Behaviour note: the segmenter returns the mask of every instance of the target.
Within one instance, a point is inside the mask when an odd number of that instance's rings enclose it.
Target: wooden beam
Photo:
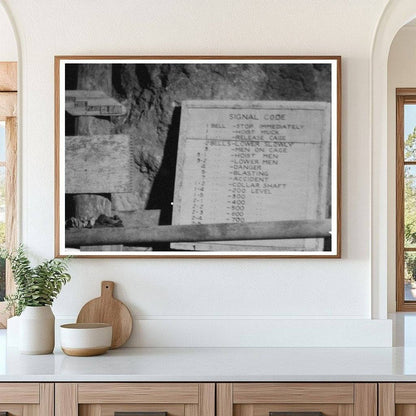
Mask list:
[[[5,219],[6,225],[6,248],[10,250],[16,247],[17,241],[17,121],[16,117],[8,117],[6,120],[6,179],[6,215]],[[6,261],[6,294],[12,294],[15,290],[15,285],[9,261]],[[6,303],[0,301],[0,328],[6,327],[9,313],[5,311]]]
[[[55,405],[54,400],[54,383],[40,383],[39,386],[40,397],[39,410],[39,414],[43,416],[54,416],[54,409]]]
[[[215,383],[199,383],[199,409],[200,407],[199,416],[215,416]]]
[[[354,383],[354,415],[365,416],[377,416],[377,412],[378,408],[377,403],[377,383]]]
[[[123,105],[113,98],[106,95],[103,91],[85,90],[67,90],[65,93],[65,110],[70,114],[74,116],[118,116],[126,114],[126,109]]]
[[[379,411],[379,416],[395,416],[395,383],[379,383],[378,405]]]
[[[233,404],[248,404],[279,403],[283,404],[294,403],[306,403],[311,404],[315,403],[326,404],[354,404],[354,391],[352,383],[233,383]],[[360,412],[355,414],[360,416]]]
[[[199,404],[199,385],[196,383],[78,383],[78,404],[113,404],[117,403],[126,404],[132,403],[136,404],[145,403],[145,404],[152,403],[159,404],[164,403],[173,404],[177,403],[184,404]],[[61,416],[68,416],[64,412]]]
[[[0,62],[0,91],[7,92],[17,92],[17,62]]]
[[[233,416],[233,383],[217,383],[216,386],[216,395],[218,400],[216,404],[217,416]]]
[[[6,247],[9,251],[15,249],[17,245],[17,127],[18,129],[16,117],[8,117],[6,120],[6,199]],[[15,285],[9,260],[6,265],[6,293],[9,294],[15,292]]]
[[[39,404],[40,400],[39,383],[0,383],[0,403],[4,404],[13,403]]]
[[[0,92],[0,120],[4,120],[8,117],[15,117],[17,112],[17,94],[14,92]]]
[[[171,225],[150,227],[112,228],[70,229],[65,231],[66,247],[78,247],[82,245],[121,244],[138,245],[142,243],[165,242],[227,241],[246,240],[281,239],[308,238],[321,238],[330,237],[331,220],[304,220],[300,221],[287,221],[265,222],[212,224],[190,225]]]
[[[88,194],[98,193],[133,192],[133,157],[130,136],[121,134],[107,135],[99,134],[101,135],[81,136],[67,136],[65,139],[65,193],[78,194],[84,193]]]
[[[416,89],[414,88],[396,88],[396,96],[416,96]]]
[[[74,383],[57,383],[55,386],[55,416],[78,416],[78,385]]]

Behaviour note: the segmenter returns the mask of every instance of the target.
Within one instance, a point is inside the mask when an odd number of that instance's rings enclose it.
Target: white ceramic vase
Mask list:
[[[55,339],[54,328],[55,330],[55,318],[50,306],[27,306],[25,308],[20,316],[19,323],[19,351],[23,354],[48,354],[53,352]]]
[[[20,316],[15,316],[7,319],[7,346],[10,347],[18,347],[19,343],[19,324]]]

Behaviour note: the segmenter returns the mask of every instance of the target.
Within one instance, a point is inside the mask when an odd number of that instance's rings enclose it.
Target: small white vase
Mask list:
[[[55,330],[55,318],[50,306],[27,306],[20,316],[19,323],[19,351],[23,354],[48,354],[53,352],[55,339],[54,328]]]
[[[7,319],[7,346],[10,347],[18,347],[19,343],[19,322],[20,318],[19,316],[15,316]]]

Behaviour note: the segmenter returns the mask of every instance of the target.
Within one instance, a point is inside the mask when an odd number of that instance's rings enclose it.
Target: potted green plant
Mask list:
[[[10,261],[11,268],[16,286],[16,293],[5,297],[9,310],[13,311],[15,315],[20,316],[19,321],[20,332],[19,339],[19,349],[21,353],[30,354],[44,354],[51,353],[54,348],[54,335],[55,319],[51,307],[53,302],[63,287],[70,279],[68,271],[68,258],[46,260],[36,266],[32,266],[23,246],[21,244],[16,250],[8,251],[4,249],[0,249],[0,257]]]

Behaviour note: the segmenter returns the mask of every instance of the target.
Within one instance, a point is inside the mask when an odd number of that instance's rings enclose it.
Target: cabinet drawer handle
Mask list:
[[[167,412],[142,412],[138,411],[140,412],[116,412],[115,411],[114,416],[167,416]],[[1,413],[0,416],[2,416]]]
[[[290,411],[288,412],[269,412],[269,416],[324,416],[322,412],[317,412],[313,411],[309,412],[299,412],[295,411],[291,412]]]

